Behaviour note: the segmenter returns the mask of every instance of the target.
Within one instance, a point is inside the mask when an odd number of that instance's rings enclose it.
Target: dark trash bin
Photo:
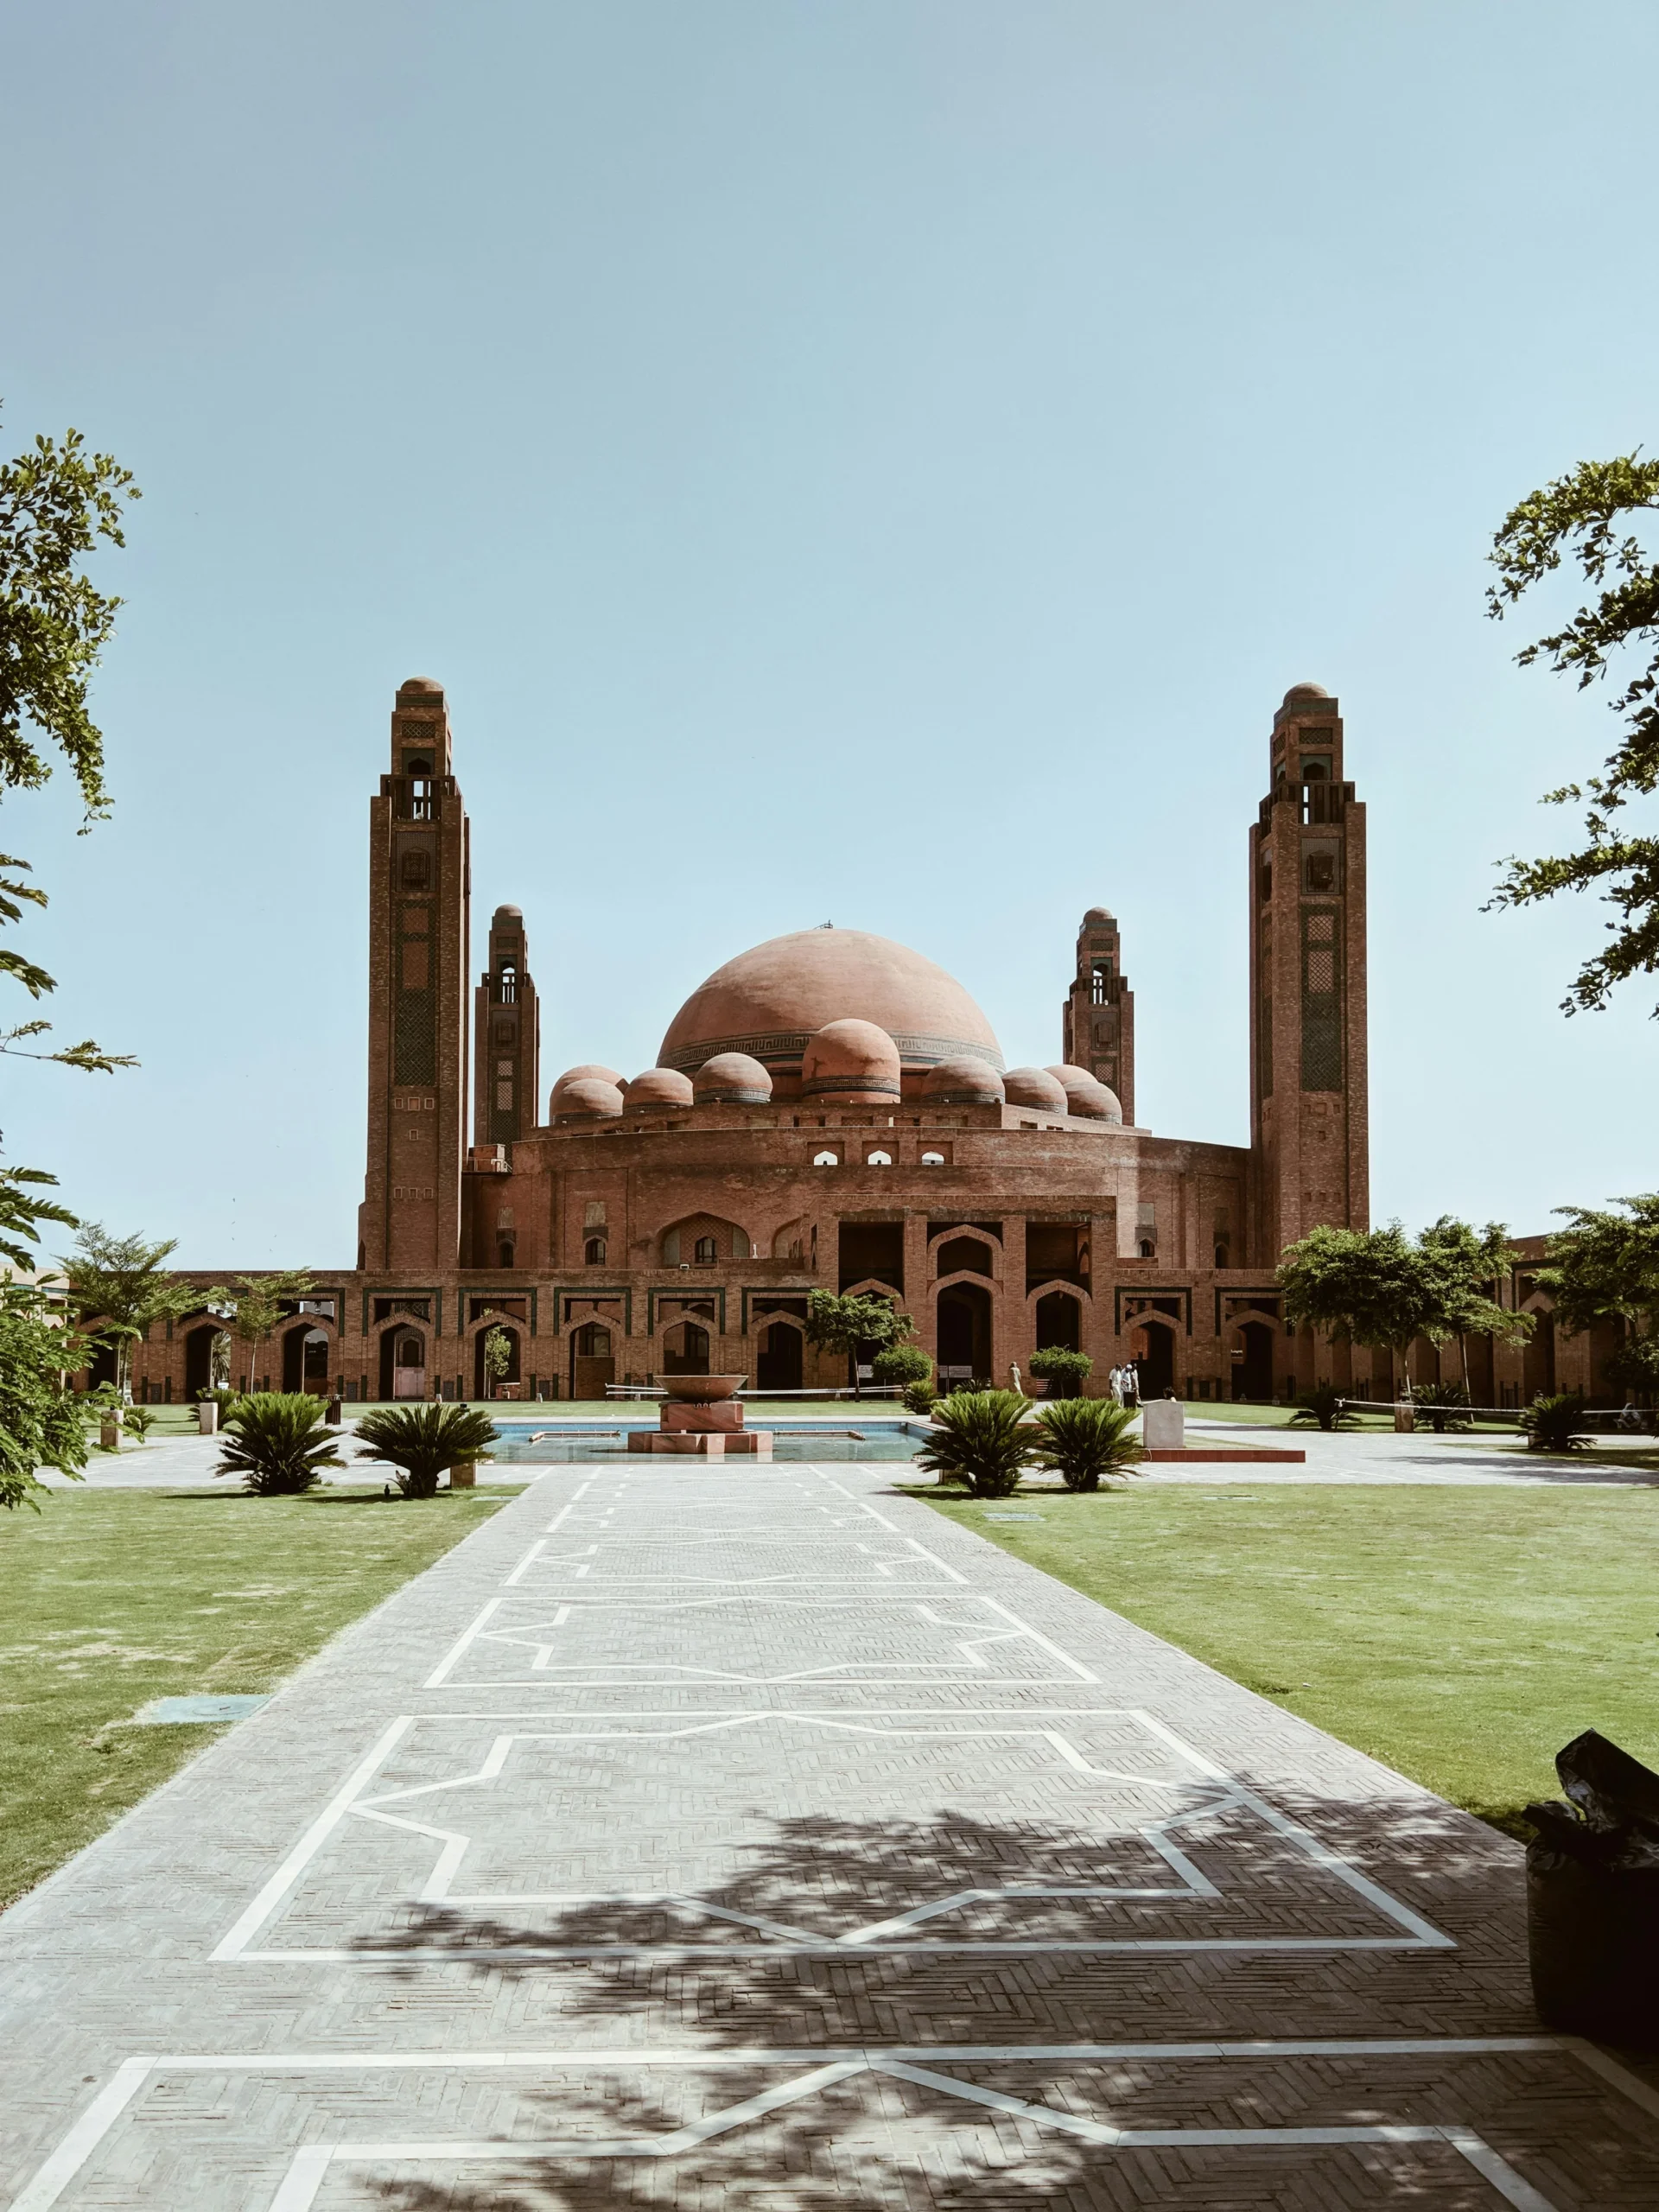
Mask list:
[[[1529,1950],[1534,1994],[1540,2017],[1551,2028],[1636,2044],[1659,2044],[1659,1777],[1592,1729],[1557,1754],[1557,1770],[1569,1801],[1528,1805],[1525,1815],[1539,1832],[1527,1850]]]

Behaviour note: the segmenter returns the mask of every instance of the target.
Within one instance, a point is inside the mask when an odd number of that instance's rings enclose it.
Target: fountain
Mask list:
[[[731,1452],[771,1460],[773,1440],[772,1433],[750,1431],[745,1427],[745,1409],[734,1394],[748,1379],[743,1375],[660,1374],[652,1378],[665,1393],[658,1431],[630,1431],[626,1440],[629,1452],[690,1454],[721,1458]]]

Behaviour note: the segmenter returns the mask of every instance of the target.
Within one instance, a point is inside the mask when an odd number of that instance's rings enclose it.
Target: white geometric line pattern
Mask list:
[[[451,2079],[477,2073],[645,2072],[682,2069],[691,2074],[791,2069],[779,2083],[673,2128],[613,2136],[453,2138],[438,2134],[311,2141],[295,2150],[267,2212],[308,2212],[331,2167],[404,2163],[493,2163],[511,2170],[535,2161],[672,2158],[864,2073],[886,2075],[952,2099],[1065,2133],[1105,2152],[1414,2145],[1443,2145],[1464,2158],[1516,2212],[1554,2212],[1554,2207],[1471,2128],[1452,2122],[1241,2127],[1132,2127],[1031,2100],[937,2069],[996,2063],[1039,2066],[1312,2059],[1430,2057],[1445,2065],[1457,2059],[1555,2051],[1580,2063],[1649,2114],[1659,2113],[1659,2095],[1601,2051],[1573,2037],[1321,2038],[1041,2045],[858,2045],[818,2049],[560,2049],[538,2050],[170,2054],[126,2059],[15,2201],[11,2212],[50,2212],[124,2120],[132,2123],[147,2085],[173,2074],[365,2075],[426,2073]]]

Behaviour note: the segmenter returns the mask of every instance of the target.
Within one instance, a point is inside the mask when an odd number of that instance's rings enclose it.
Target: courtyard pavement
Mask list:
[[[0,2025],[8,2053],[0,2173],[15,2212],[188,2207],[199,2212],[519,2212],[641,2206],[1092,2212],[1150,2204],[1205,2212],[1433,2204],[1440,2212],[1606,2212],[1659,2203],[1659,2095],[1648,2078],[1589,2044],[1541,2032],[1528,2000],[1519,1848],[1413,1785],[889,1488],[891,1467],[792,1465],[719,1472],[629,1465],[552,1470],[296,1675],[282,1692],[0,1921]]]

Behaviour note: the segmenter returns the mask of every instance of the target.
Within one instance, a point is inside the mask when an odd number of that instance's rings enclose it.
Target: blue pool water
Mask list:
[[[907,1461],[913,1458],[925,1432],[924,1423],[887,1418],[820,1423],[769,1418],[753,1423],[773,1435],[772,1461]],[[620,1417],[614,1425],[559,1423],[549,1408],[550,1417],[537,1421],[496,1421],[501,1440],[493,1448],[493,1464],[566,1464],[626,1455],[626,1436],[629,1430],[653,1430],[658,1426],[653,1411],[648,1417]]]

